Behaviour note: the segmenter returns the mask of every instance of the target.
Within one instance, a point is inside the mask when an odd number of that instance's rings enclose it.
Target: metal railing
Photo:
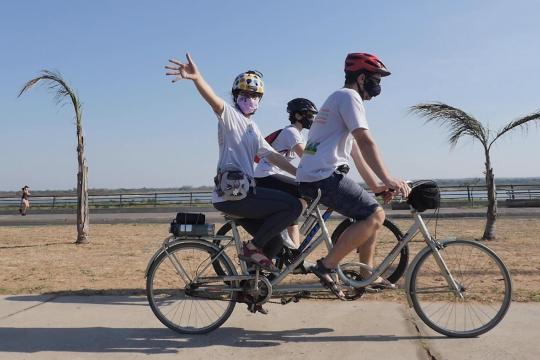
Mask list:
[[[155,192],[153,193],[128,193],[106,194],[89,194],[88,200],[90,208],[142,207],[175,206],[197,207],[195,206],[207,206],[211,204],[211,192]],[[76,207],[78,198],[74,195],[32,195],[30,201],[32,207],[43,208],[65,208]],[[18,207],[20,204],[20,197],[13,197],[5,196],[0,198],[0,208],[5,207]]]
[[[94,208],[150,207],[183,206],[187,207],[210,206],[212,194],[210,191],[190,191],[186,192],[153,192],[135,193],[89,194],[89,207]],[[458,202],[473,206],[478,203],[487,201],[487,194],[485,185],[469,185],[467,186],[447,186],[441,187],[441,199],[443,203]],[[540,184],[528,185],[503,184],[497,186],[497,200],[540,200]],[[76,207],[77,199],[76,195],[31,195],[31,207],[44,208],[65,208]],[[20,196],[0,196],[0,208],[11,208],[20,206]]]

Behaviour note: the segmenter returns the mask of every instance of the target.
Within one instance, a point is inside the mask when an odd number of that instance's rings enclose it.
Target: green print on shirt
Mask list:
[[[304,154],[308,154],[313,155],[317,152],[317,149],[320,143],[312,143],[308,142],[304,150]]]

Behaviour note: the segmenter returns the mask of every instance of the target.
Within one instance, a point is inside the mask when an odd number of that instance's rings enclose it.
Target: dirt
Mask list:
[[[144,273],[149,260],[168,233],[168,226],[163,224],[121,224],[117,225],[90,225],[90,245],[75,245],[76,231],[75,226],[34,226],[0,227],[0,294],[94,293],[120,294],[144,294],[145,284]],[[540,219],[514,219],[504,218],[497,221],[497,240],[482,243],[493,249],[503,259],[510,271],[513,279],[513,297],[515,301],[540,301]],[[477,239],[483,233],[484,219],[442,219],[437,222],[437,238]],[[379,241],[377,260],[394,245],[393,237],[383,233]],[[369,299],[387,299],[405,301],[401,291],[370,295]],[[410,243],[411,259],[425,245],[421,240]],[[309,258],[314,260],[323,255],[326,249],[322,245]],[[397,221],[398,226],[403,230],[410,225],[410,221]],[[310,276],[296,275],[289,281],[302,281]],[[429,225],[430,231],[434,234],[436,220],[432,220]],[[331,232],[338,223],[333,221],[328,224]]]

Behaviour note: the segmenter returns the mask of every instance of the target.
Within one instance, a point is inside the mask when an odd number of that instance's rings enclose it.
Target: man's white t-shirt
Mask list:
[[[368,129],[363,102],[360,96],[355,90],[344,88],[333,92],[327,99],[318,113],[308,134],[308,140],[298,167],[296,179],[299,182],[315,182],[329,177],[337,167],[343,164],[348,164],[352,147],[353,139],[351,132],[357,128]]]
[[[293,149],[296,145],[304,143],[304,140],[299,130],[295,126],[291,125],[282,129],[282,130],[271,145],[275,150],[281,154],[291,163],[297,156]],[[278,174],[289,176],[289,174],[279,168],[263,158],[258,164],[255,170],[255,177],[258,178],[266,177],[271,175]]]
[[[254,157],[256,155],[262,159],[272,153],[277,153],[272,147],[264,138],[255,123],[246,117],[237,109],[225,102],[223,114],[216,114],[218,118],[218,132],[219,158],[217,168],[219,170],[240,170],[250,177],[254,178]],[[214,191],[212,194],[212,202],[215,203],[225,201]]]

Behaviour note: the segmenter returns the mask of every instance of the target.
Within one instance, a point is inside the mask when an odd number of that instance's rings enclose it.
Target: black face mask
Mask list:
[[[311,120],[310,120],[305,117],[303,117],[300,122],[301,123],[303,128],[308,129],[310,129],[313,122],[312,118]]]
[[[364,88],[367,93],[372,97],[375,97],[381,93],[381,87],[379,83],[373,79],[371,78],[367,78],[364,84]]]
[[[297,121],[299,121],[304,129],[310,129],[314,119],[314,116],[310,116],[305,114],[299,113],[301,115],[301,119]]]

